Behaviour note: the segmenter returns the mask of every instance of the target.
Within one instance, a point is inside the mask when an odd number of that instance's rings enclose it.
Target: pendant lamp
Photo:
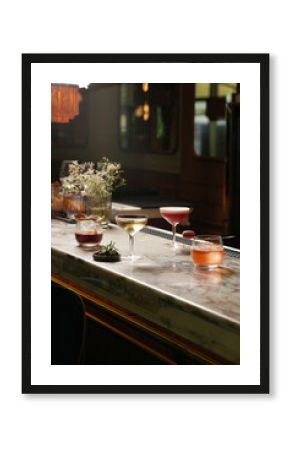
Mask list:
[[[59,123],[67,123],[79,114],[79,107],[80,99],[79,86],[71,84],[51,84],[51,121]]]

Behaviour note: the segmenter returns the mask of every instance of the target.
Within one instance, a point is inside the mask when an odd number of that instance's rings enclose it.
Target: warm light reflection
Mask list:
[[[135,117],[139,118],[143,117],[143,105],[139,105],[135,108],[134,113]]]
[[[149,83],[142,83],[142,88],[143,92],[148,92],[149,90]]]
[[[51,121],[59,123],[67,123],[77,115],[79,114],[79,106],[80,98],[79,89],[78,85],[58,84],[51,84]]]
[[[150,116],[150,111],[149,104],[147,103],[145,103],[143,107],[143,119],[144,121],[148,121]]]

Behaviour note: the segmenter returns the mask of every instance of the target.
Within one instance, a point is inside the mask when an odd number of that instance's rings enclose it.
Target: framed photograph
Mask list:
[[[170,393],[175,394],[214,393],[269,393],[269,54],[22,54],[22,218],[22,393]]]

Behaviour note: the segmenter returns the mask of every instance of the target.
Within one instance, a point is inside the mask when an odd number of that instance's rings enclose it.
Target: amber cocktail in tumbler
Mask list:
[[[218,267],[223,262],[224,258],[224,250],[223,246],[222,237],[218,235],[196,235],[192,241],[191,253],[192,259],[195,265],[196,266],[203,269],[213,269]]]

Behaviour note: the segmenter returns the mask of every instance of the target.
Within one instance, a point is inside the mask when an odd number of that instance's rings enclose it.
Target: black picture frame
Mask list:
[[[142,394],[208,394],[212,393],[221,394],[248,394],[269,393],[269,62],[270,58],[269,54],[246,53],[234,54],[216,54],[211,54],[22,54],[22,61],[22,206],[22,393],[36,393],[117,394],[135,393]],[[260,64],[260,150],[260,182],[260,262],[261,266],[260,279],[260,383],[255,385],[117,385],[33,385],[31,381],[31,64],[36,63],[109,63],[113,62],[122,64],[131,63],[246,63]]]

